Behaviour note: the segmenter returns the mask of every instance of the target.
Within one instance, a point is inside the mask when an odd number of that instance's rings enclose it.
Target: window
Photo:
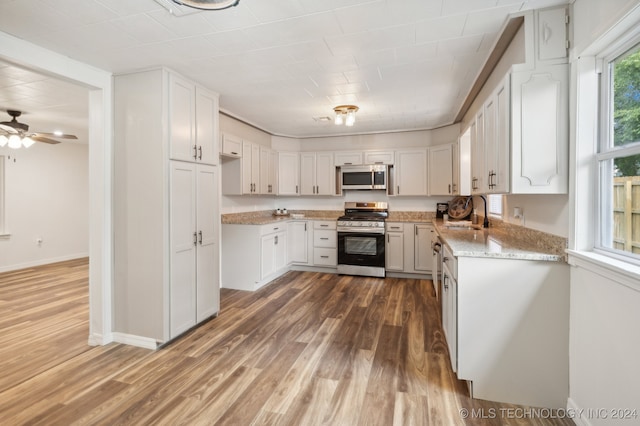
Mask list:
[[[487,201],[488,203],[488,214],[491,215],[496,216],[501,218],[503,215],[503,208],[502,204],[503,196],[499,194],[490,194]]]
[[[600,229],[596,241],[597,249],[640,260],[640,44],[636,38],[633,44],[629,43],[620,46],[618,50],[602,60],[604,65],[601,77],[601,129],[599,149],[596,155],[599,172],[599,219]]]

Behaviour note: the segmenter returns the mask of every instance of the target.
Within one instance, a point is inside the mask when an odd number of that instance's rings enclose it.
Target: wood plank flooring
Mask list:
[[[569,419],[505,418],[500,410],[522,407],[469,399],[465,384],[457,380],[449,366],[447,350],[439,322],[439,309],[429,280],[363,278],[306,272],[291,272],[255,293],[222,289],[221,315],[156,352],[119,344],[96,347],[87,347],[88,329],[87,261],[79,260],[0,275],[0,424],[61,425],[105,424],[274,425],[573,425]],[[459,412],[475,410],[476,415],[465,419]]]

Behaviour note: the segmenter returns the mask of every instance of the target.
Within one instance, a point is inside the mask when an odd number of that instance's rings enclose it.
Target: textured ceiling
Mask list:
[[[201,11],[178,17],[154,0],[0,0],[0,30],[75,59],[115,73],[165,65],[219,93],[223,110],[273,134],[300,137],[437,128],[452,123],[509,13],[567,2],[559,0],[242,0],[238,6],[220,11]],[[35,120],[41,107],[51,113],[59,109],[61,120],[72,120],[59,102],[28,101],[29,92],[10,84],[11,71],[4,66],[0,84],[0,108],[15,108],[18,96]],[[333,106],[353,103],[360,107],[355,126],[348,128],[318,121],[317,117],[332,116]],[[78,96],[84,102],[78,111],[86,111],[86,94]],[[48,83],[59,94],[55,83]]]

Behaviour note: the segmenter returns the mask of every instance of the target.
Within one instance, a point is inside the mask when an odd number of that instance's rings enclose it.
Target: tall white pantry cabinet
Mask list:
[[[148,347],[155,347],[174,338],[198,323],[219,313],[220,253],[219,175],[218,156],[218,95],[165,68],[115,76],[114,80],[115,168],[114,232],[115,236],[114,301],[114,340]]]

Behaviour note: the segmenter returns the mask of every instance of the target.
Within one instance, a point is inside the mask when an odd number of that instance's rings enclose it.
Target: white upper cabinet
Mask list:
[[[511,193],[550,194],[563,194],[568,192],[568,102],[569,74],[568,65],[555,65],[531,71],[516,72],[512,74],[512,85],[511,138],[513,152],[511,170]]]
[[[481,108],[470,127],[471,131],[471,190],[472,194],[480,194],[485,193],[485,135],[484,128],[485,124],[483,107]]]
[[[395,155],[394,151],[364,151],[364,164],[376,164],[393,165],[395,161]]]
[[[300,153],[300,195],[333,195],[335,192],[335,170],[333,156],[333,152],[323,152],[313,153],[313,152]]]
[[[218,96],[177,75],[169,73],[169,124],[170,158],[176,160],[198,162],[215,165],[218,161],[217,137],[218,131],[217,113],[218,109]]]
[[[396,151],[395,170],[395,183],[394,194],[398,196],[406,196],[427,195],[427,148],[422,149],[412,149]]]
[[[454,148],[453,144],[447,144],[445,145],[429,147],[429,162],[428,171],[429,175],[428,179],[429,183],[429,195],[453,195],[455,190],[453,180]]]
[[[227,133],[223,133],[221,139],[222,139],[221,150],[221,154],[225,156],[239,158],[242,156],[242,139],[236,136]]]
[[[242,160],[242,194],[258,194],[260,191],[260,146],[247,141],[243,141]]]
[[[344,151],[342,152],[335,152],[334,160],[336,167],[346,165],[359,165],[363,164],[363,151]]]
[[[542,65],[541,62],[559,61],[566,62],[568,54],[568,16],[566,7],[554,8],[544,9],[536,11],[537,18],[536,23],[537,57],[538,65]]]
[[[510,123],[510,98],[509,94],[510,82],[510,77],[508,74],[500,83],[485,104],[484,110],[485,118],[485,178],[487,192],[494,193],[507,193],[509,190],[509,171],[510,149],[509,131]]]
[[[298,153],[294,152],[278,152],[278,195],[299,195],[300,177],[300,158]]]
[[[260,147],[260,151],[259,170],[260,176],[259,180],[260,184],[260,194],[271,195],[276,193],[276,189],[277,163],[277,152],[265,147]]]

